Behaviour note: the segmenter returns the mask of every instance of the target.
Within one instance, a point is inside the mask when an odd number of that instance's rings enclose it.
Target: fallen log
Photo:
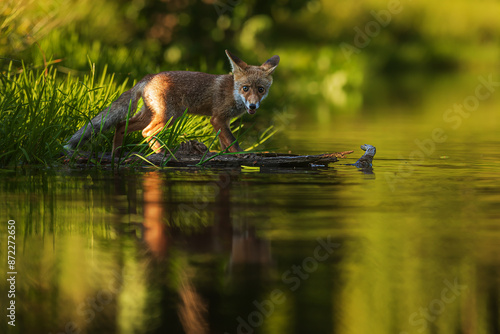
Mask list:
[[[65,160],[66,163],[74,163],[78,165],[104,165],[119,164],[120,166],[137,165],[153,165],[165,167],[182,167],[195,166],[218,167],[238,167],[242,166],[261,167],[283,167],[287,168],[302,167],[327,166],[328,164],[337,162],[340,158],[344,158],[354,151],[348,151],[314,155],[304,155],[273,153],[226,154],[222,154],[215,152],[206,152],[206,146],[198,142],[183,143],[174,155],[161,153],[148,155],[130,154],[123,154],[121,159],[108,153],[97,154],[89,152],[69,152]]]

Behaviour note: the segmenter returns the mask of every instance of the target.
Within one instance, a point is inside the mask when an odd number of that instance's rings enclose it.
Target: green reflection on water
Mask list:
[[[16,219],[17,326],[9,332],[30,333],[69,332],[80,329],[82,333],[124,333],[160,331],[200,333],[249,331],[272,333],[309,332],[372,333],[418,333],[470,331],[490,334],[497,324],[499,258],[498,239],[500,234],[495,222],[500,192],[489,185],[497,177],[489,172],[489,166],[476,166],[476,175],[470,176],[468,168],[418,167],[409,183],[392,192],[376,167],[376,177],[367,179],[353,167],[340,165],[331,170],[285,174],[189,171],[127,172],[116,175],[106,172],[37,172],[2,177],[2,220]],[[338,245],[331,253],[317,247],[328,240]],[[6,267],[6,250],[2,248],[2,267]],[[2,236],[6,237],[6,225],[2,223]],[[275,291],[281,292],[280,298],[273,298]]]

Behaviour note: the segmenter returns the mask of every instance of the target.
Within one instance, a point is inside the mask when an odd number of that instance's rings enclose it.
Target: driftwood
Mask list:
[[[361,169],[373,168],[372,167],[372,162],[374,157],[376,153],[376,149],[373,145],[365,144],[360,146],[361,149],[365,151],[365,152],[362,157],[359,158],[355,164],[352,164],[355,166]]]
[[[365,144],[360,146],[362,150],[366,151],[365,152],[362,157],[361,157],[353,164],[349,164],[347,165],[355,166],[362,172],[365,174],[374,174],[373,171],[373,167],[372,162],[374,157],[376,153],[376,149],[373,145]]]
[[[331,163],[337,162],[339,158],[343,158],[354,151],[348,151],[331,153],[316,155],[303,155],[271,153],[229,154],[220,154],[216,152],[208,152],[205,145],[194,141],[183,143],[174,155],[166,154],[152,154],[148,156],[129,155],[125,158],[112,157],[110,153],[96,154],[92,154],[89,152],[69,152],[65,161],[69,163],[71,161],[79,165],[91,165],[98,164],[103,165],[120,164],[121,166],[134,165],[147,165],[152,164],[157,166],[176,167],[198,166],[217,167],[238,167],[242,166],[263,167],[283,167],[288,168],[303,167],[326,166]]]

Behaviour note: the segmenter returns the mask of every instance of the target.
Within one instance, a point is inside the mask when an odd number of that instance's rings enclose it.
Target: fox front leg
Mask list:
[[[217,133],[220,129],[219,138],[221,146],[221,151],[225,150],[229,147],[228,151],[233,153],[236,152],[241,152],[243,151],[239,145],[230,129],[230,119],[227,119],[216,116],[213,116],[210,120],[213,127]]]

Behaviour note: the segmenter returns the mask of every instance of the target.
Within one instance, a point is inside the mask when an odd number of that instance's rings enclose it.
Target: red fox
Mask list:
[[[211,116],[210,121],[216,132],[220,130],[219,138],[222,150],[233,152],[243,152],[230,129],[230,122],[232,118],[239,116],[246,111],[250,114],[254,114],[259,107],[261,102],[268,94],[269,89],[273,81],[272,76],[280,60],[279,56],[275,55],[259,66],[248,65],[243,61],[226,50],[226,54],[232,67],[232,74],[224,75],[215,75],[198,72],[180,71],[163,72],[152,75],[148,75],[141,80],[131,89],[125,92],[107,108],[91,120],[88,124],[77,131],[69,140],[65,148],[70,149],[76,148],[78,144],[89,139],[94,132],[107,129],[116,124],[116,129],[113,141],[113,153],[122,145],[126,124],[125,118],[131,105],[131,114],[136,110],[138,101],[142,96],[144,104],[140,111],[129,119],[127,132],[142,130],[143,137],[148,138],[151,149],[157,153],[163,150],[160,143],[151,137],[156,134],[170,121],[169,126],[187,109],[188,113]]]

